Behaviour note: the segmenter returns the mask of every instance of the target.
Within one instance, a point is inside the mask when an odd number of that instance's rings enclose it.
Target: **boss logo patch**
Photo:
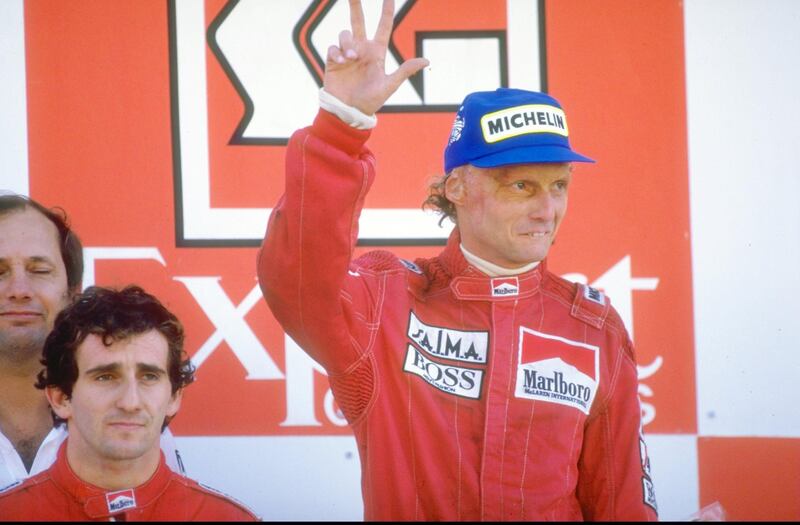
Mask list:
[[[408,345],[403,371],[419,376],[438,390],[451,394],[472,399],[479,399],[484,371],[470,369],[453,365],[440,364],[429,359],[412,345]]]
[[[519,353],[515,393],[515,397],[531,399],[573,407],[588,415],[596,394],[599,383],[599,347],[536,331],[520,326]]]

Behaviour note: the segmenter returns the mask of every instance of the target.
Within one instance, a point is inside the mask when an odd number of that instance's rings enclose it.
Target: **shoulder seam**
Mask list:
[[[259,516],[247,505],[230,495],[215,488],[196,480],[191,480],[195,482],[186,486],[198,490],[203,493],[233,504],[254,517],[259,518]],[[188,480],[189,478],[184,478]]]

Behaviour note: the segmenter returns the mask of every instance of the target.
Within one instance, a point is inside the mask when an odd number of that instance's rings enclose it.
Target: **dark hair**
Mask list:
[[[456,223],[456,207],[445,195],[445,185],[448,177],[452,171],[432,181],[428,189],[428,196],[422,204],[422,209],[429,209],[433,210],[441,215],[439,222],[440,227],[444,220],[449,218],[452,222]]]
[[[56,318],[53,329],[44,343],[42,363],[45,367],[38,375],[37,388],[57,387],[69,398],[79,374],[75,352],[90,333],[100,337],[105,345],[109,346],[114,342],[155,329],[164,336],[168,344],[168,358],[167,369],[173,394],[194,381],[194,368],[183,349],[184,333],[182,325],[175,315],[165,308],[158,299],[137,286],[129,286],[119,291],[93,285],[74,297],[72,303],[60,312]],[[56,422],[62,422],[55,415]]]
[[[68,290],[72,293],[79,291],[83,274],[84,266],[82,245],[77,235],[71,229],[66,214],[63,209],[57,207],[48,209],[31,198],[16,194],[0,194],[0,217],[12,212],[19,212],[29,208],[35,209],[52,222],[58,230],[60,252],[66,270]]]

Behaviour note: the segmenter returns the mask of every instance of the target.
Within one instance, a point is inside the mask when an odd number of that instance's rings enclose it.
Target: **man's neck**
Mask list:
[[[36,389],[34,385],[38,368],[24,371],[18,367],[7,367],[0,363],[0,430],[10,441],[20,456],[27,470],[30,471],[37,452],[44,439],[53,427],[53,421],[47,400],[43,391]]]
[[[536,261],[515,269],[511,269],[500,266],[479,257],[469,251],[461,243],[460,249],[468,263],[490,277],[499,277],[519,275],[535,268],[540,262]]]
[[[77,439],[67,438],[67,446],[66,455],[69,466],[78,478],[85,482],[110,491],[135,488],[147,482],[157,470],[161,459],[161,451],[159,445],[139,457],[127,460],[121,460],[98,457],[96,451],[89,448]]]

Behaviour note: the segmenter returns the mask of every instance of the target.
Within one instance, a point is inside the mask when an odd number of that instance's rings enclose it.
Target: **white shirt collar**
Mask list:
[[[26,469],[21,458],[11,442],[6,436],[0,433],[0,489],[13,483],[25,479],[49,468],[55,460],[58,449],[67,436],[66,425],[60,425],[53,428],[44,439],[37,452],[29,473]]]

